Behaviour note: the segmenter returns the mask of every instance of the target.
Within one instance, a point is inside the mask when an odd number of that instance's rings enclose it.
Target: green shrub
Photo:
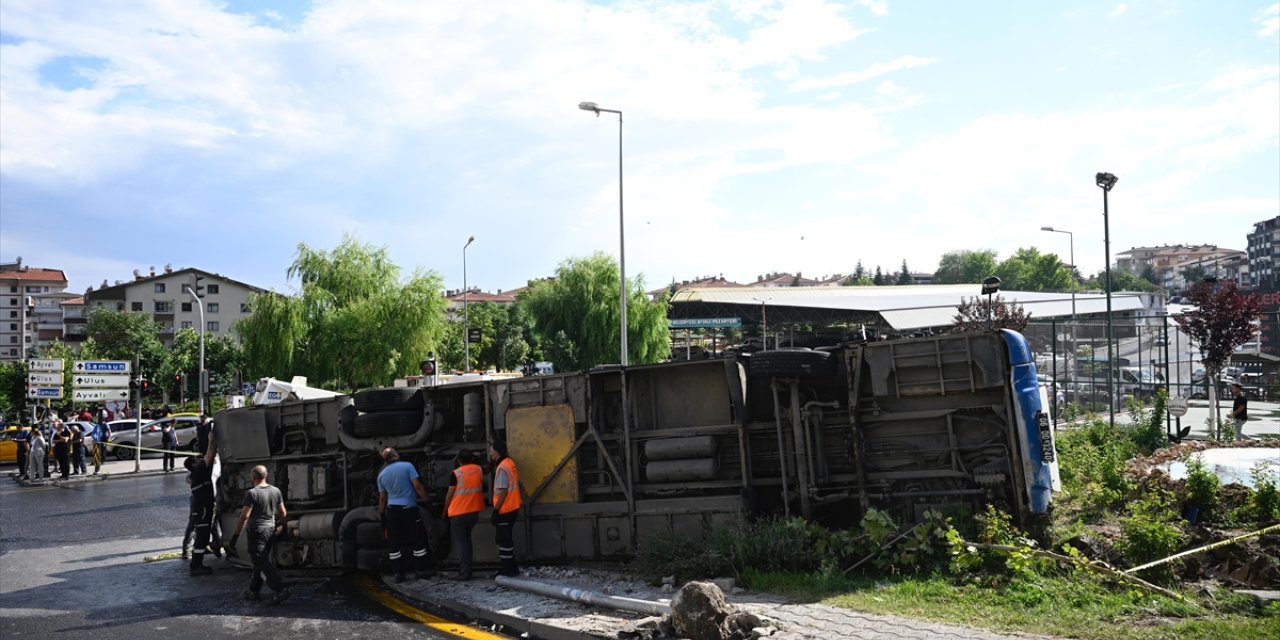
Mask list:
[[[1152,407],[1148,410],[1142,409],[1136,417],[1132,437],[1140,455],[1149,455],[1167,444],[1167,436],[1165,423],[1168,398],[1167,393],[1162,389],[1156,394]]]
[[[1193,455],[1186,462],[1187,477],[1185,486],[1187,502],[1200,508],[1200,519],[1207,519],[1214,515],[1219,503],[1220,479],[1204,463],[1201,455]]]
[[[1172,496],[1159,491],[1153,491],[1134,505],[1131,515],[1122,519],[1119,547],[1127,562],[1134,566],[1168,557],[1177,552],[1186,541],[1186,536],[1172,519],[1176,517]],[[1144,578],[1159,582],[1170,582],[1174,574],[1175,563],[1167,563],[1141,572]]]
[[[1280,519],[1280,489],[1277,485],[1277,476],[1265,464],[1260,464],[1251,470],[1254,487],[1250,508],[1254,521],[1260,525],[1266,525]]]

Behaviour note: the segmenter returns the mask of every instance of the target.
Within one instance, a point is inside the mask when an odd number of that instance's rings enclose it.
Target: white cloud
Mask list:
[[[930,65],[937,62],[937,58],[929,58],[909,55],[900,57],[888,62],[876,63],[862,70],[842,73],[823,78],[813,78],[797,81],[791,85],[791,90],[795,92],[840,87],[858,83],[900,70]]]
[[[886,0],[858,0],[858,3],[875,15],[880,16],[884,16],[889,14],[888,4]]]
[[[1260,11],[1254,21],[1261,25],[1258,31],[1259,37],[1267,37],[1280,32],[1280,3],[1276,3]]]
[[[1113,9],[1109,14],[1109,16],[1114,17],[1120,16],[1122,14],[1127,10],[1127,6],[1124,3],[1116,5]]]

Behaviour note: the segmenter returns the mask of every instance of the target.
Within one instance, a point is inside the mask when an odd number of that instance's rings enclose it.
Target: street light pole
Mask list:
[[[767,326],[766,303],[772,300],[772,298],[757,298],[753,297],[752,300],[760,302],[761,306],[762,328],[762,350],[768,350],[767,339]]]
[[[1071,321],[1071,339],[1070,352],[1073,361],[1075,357],[1077,317],[1076,298],[1076,283],[1074,273],[1076,267],[1076,263],[1074,259],[1074,237],[1073,232],[1065,230],[1058,230],[1051,226],[1043,226],[1040,230],[1051,232],[1067,234],[1069,237],[1069,254],[1071,263],[1072,275],[1071,304],[1072,302]],[[1075,367],[1068,367],[1068,373],[1072,372]]]
[[[467,281],[467,269],[466,250],[474,241],[474,236],[470,236],[463,248],[464,286],[464,372],[470,372],[469,343],[469,291]]]
[[[600,113],[613,113],[618,115],[619,133],[618,158],[619,186],[619,232],[620,246],[619,253],[620,275],[620,362],[623,367],[628,366],[628,333],[627,292],[625,262],[625,236],[623,186],[623,120],[621,111],[601,108],[594,102],[582,102],[578,105],[581,110],[594,112],[598,117]]]
[[[205,332],[204,307],[201,299],[190,285],[184,284],[183,288],[192,298],[199,313],[199,368],[197,385],[198,389],[199,405],[201,414],[206,414],[205,395]]]
[[[1107,383],[1109,398],[1109,425],[1114,428],[1115,422],[1115,407],[1116,401],[1114,383],[1113,329],[1112,316],[1112,283],[1110,259],[1109,220],[1108,194],[1118,180],[1115,175],[1103,172],[1098,172],[1095,177],[1097,186],[1103,190],[1104,198],[1104,249],[1105,271],[1106,319],[1107,361]]]

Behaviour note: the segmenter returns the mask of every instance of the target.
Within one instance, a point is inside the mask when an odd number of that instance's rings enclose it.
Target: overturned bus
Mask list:
[[[524,507],[517,529],[517,548],[524,561],[627,559],[649,534],[673,532],[698,536],[709,524],[771,514],[800,516],[834,526],[854,525],[873,506],[909,523],[933,508],[976,512],[992,502],[1027,522],[1047,513],[1057,479],[1052,425],[1027,342],[1018,332],[1006,331],[842,345],[826,349],[778,349],[741,357],[629,367],[600,367],[587,372],[448,384],[431,387],[371,389],[349,395],[232,409],[216,414],[222,470],[218,495],[223,531],[232,527],[255,464],[266,465],[289,505],[288,537],[274,549],[281,567],[322,570],[376,569],[386,551],[376,512],[380,450],[391,445],[419,469],[432,501],[421,508],[438,561],[450,554],[443,500],[458,451],[482,451],[488,441],[504,441],[520,468]],[[496,559],[488,518],[482,516],[475,539],[478,563]]]

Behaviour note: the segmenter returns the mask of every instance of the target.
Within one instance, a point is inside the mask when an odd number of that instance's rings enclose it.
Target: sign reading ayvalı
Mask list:
[[[126,374],[131,372],[131,363],[127,361],[82,361],[76,360],[73,366],[74,373],[121,373]]]
[[[128,389],[73,389],[72,396],[72,401],[99,401],[126,400],[130,397]]]
[[[64,368],[63,359],[32,359],[28,361],[28,372],[61,372]]]
[[[114,375],[101,375],[73,374],[72,381],[74,387],[81,388],[94,388],[127,389],[129,386],[130,378],[128,374]]]
[[[57,373],[28,373],[28,382],[29,386],[60,386],[63,382],[61,372]]]

